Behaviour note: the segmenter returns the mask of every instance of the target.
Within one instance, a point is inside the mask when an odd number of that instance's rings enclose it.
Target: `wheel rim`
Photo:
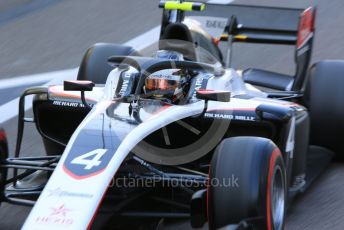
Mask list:
[[[280,166],[276,166],[274,170],[272,183],[271,190],[271,201],[272,223],[275,230],[281,230],[283,226],[284,219],[285,205],[285,187],[284,178],[281,167]]]

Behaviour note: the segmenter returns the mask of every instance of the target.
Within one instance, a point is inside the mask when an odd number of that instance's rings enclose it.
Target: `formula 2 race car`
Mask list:
[[[190,219],[192,228],[200,228],[207,222],[210,229],[284,229],[286,210],[294,196],[304,191],[327,165],[336,153],[337,158],[344,149],[340,139],[343,134],[344,112],[341,104],[344,99],[343,86],[344,61],[324,61],[316,64],[308,71],[314,33],[315,8],[297,9],[207,4],[192,2],[160,1],[163,12],[159,49],[153,57],[145,57],[131,47],[113,44],[97,44],[88,49],[80,65],[77,81],[65,81],[63,85],[30,88],[24,92],[20,100],[17,146],[13,157],[8,158],[6,150],[0,144],[1,164],[0,198],[2,202],[34,206],[22,229],[77,229],[96,228],[117,229],[158,228],[170,219]],[[296,74],[292,76],[256,69],[249,69],[239,73],[231,67],[231,46],[236,42],[270,44],[295,46]],[[34,121],[47,151],[45,156],[19,157],[25,122]],[[32,119],[25,117],[25,98],[34,94]],[[224,53],[218,45],[226,47]]]

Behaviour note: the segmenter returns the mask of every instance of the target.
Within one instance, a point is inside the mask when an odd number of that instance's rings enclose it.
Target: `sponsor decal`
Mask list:
[[[202,86],[203,81],[203,77],[199,77],[196,79],[195,88],[195,92],[201,88]]]
[[[205,113],[204,117],[205,116],[207,118],[224,119],[233,120],[252,121],[255,121],[256,118],[254,116],[240,115],[229,114],[211,113]]]
[[[49,215],[45,215],[39,216],[35,219],[35,222],[41,224],[54,225],[63,227],[64,226],[68,226],[72,225],[74,221],[72,217],[71,219],[69,216],[69,213],[73,211],[72,210],[66,207],[65,204],[61,204],[60,206],[56,207],[52,207]]]
[[[61,106],[72,107],[84,107],[84,105],[80,103],[76,102],[72,102],[60,101],[55,101],[57,100],[53,101],[53,105]]]
[[[206,89],[209,78],[211,78],[212,75],[207,75],[203,76],[197,77],[195,84],[193,95],[193,97],[196,97],[196,94],[197,90],[204,89]]]
[[[129,83],[130,78],[126,77],[128,78],[123,78],[123,82],[119,93],[121,95],[125,95],[123,94],[127,91]]]
[[[118,97],[128,96],[131,92],[133,88],[135,80],[135,77],[136,75],[126,71],[121,74],[118,82],[115,95]]]
[[[80,102],[72,102],[64,101],[55,100],[51,103],[54,105],[59,106],[69,107],[76,108],[84,108],[85,106]],[[88,104],[92,107],[95,105],[93,104]]]
[[[224,29],[226,25],[226,21],[220,20],[207,20],[206,23],[206,27],[209,28]]]
[[[51,216],[61,216],[66,217],[67,212],[71,211],[71,210],[66,208],[64,204],[63,204],[57,208],[52,208],[53,212],[52,211]]]
[[[54,189],[48,189],[48,197],[54,196],[57,197],[72,197],[81,198],[85,198],[89,199],[93,197],[93,195],[91,194],[75,192],[72,192],[64,190],[59,187],[58,187]]]

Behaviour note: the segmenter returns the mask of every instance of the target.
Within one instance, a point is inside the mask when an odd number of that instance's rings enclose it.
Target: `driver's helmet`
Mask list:
[[[181,70],[177,69],[167,69],[165,70],[157,71],[146,78],[145,85],[144,90],[145,88],[145,94],[150,97],[156,99],[167,100],[171,102],[175,102],[181,99],[184,95],[184,89],[186,85],[187,77],[183,75]],[[175,61],[179,61],[183,60],[183,54],[174,51],[164,50],[159,50],[156,54],[156,58],[159,59]]]
[[[145,94],[151,98],[164,100],[165,99],[171,102],[175,102],[181,99],[184,95],[184,88],[186,84],[186,77],[184,77],[179,69],[170,69],[158,71],[152,74],[146,78],[145,85]]]

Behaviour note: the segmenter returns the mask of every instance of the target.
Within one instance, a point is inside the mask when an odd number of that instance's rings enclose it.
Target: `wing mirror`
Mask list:
[[[81,100],[85,107],[89,109],[91,109],[91,107],[87,102],[85,96],[85,91],[92,91],[95,85],[92,81],[82,80],[77,80],[75,81],[64,81],[64,91],[80,91],[81,93]]]
[[[215,101],[224,102],[228,102],[230,101],[230,97],[231,95],[229,91],[223,91],[207,90],[203,90],[201,89],[196,91],[196,98],[207,101]]]
[[[64,90],[67,91],[92,91],[95,84],[91,81],[81,80],[78,80],[74,81],[64,81]]]
[[[228,91],[221,91],[209,90],[199,89],[201,90],[196,90],[196,98],[200,99],[205,101],[204,108],[202,113],[201,116],[203,116],[206,112],[208,108],[208,101],[228,102],[230,101],[230,99],[231,93]]]

